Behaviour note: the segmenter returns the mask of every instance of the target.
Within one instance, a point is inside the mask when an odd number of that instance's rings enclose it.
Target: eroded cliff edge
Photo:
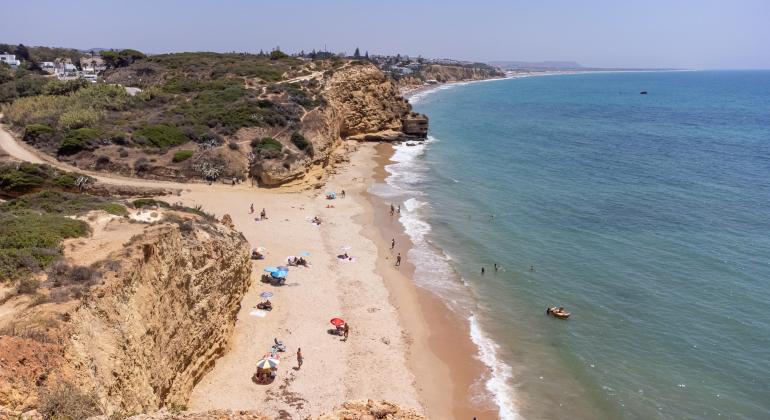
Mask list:
[[[75,368],[84,373],[96,391],[107,412],[143,412],[174,404],[185,405],[194,385],[224,352],[233,329],[242,298],[249,286],[251,269],[245,238],[225,225],[189,220],[177,225],[170,224],[151,228],[120,254],[120,268],[108,274],[104,285],[95,288],[73,315],[70,354]]]
[[[57,298],[59,287],[51,286],[51,293],[40,303],[16,302],[13,306],[18,312],[2,319],[2,330],[15,332],[0,339],[1,365],[6,374],[0,375],[0,408],[20,412],[36,409],[41,412],[62,410],[61,404],[78,404],[80,413],[128,414],[155,411],[163,407],[185,406],[194,385],[226,350],[243,296],[250,285],[251,265],[246,241],[240,233],[210,217],[168,210],[157,210],[162,221],[141,228],[118,217],[92,229],[101,233],[132,229],[141,231],[116,251],[90,265],[92,281],[77,299]],[[67,267],[66,277],[44,280],[52,282],[64,281],[84,269]],[[103,220],[111,216],[101,213],[93,217]]]

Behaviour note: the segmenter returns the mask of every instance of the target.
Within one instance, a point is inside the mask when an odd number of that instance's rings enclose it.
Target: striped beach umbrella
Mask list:
[[[277,368],[280,363],[280,361],[276,358],[271,357],[267,357],[262,359],[257,362],[257,368],[260,369],[277,369]]]

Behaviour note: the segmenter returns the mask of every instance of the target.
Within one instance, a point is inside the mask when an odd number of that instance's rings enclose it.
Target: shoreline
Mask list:
[[[479,349],[472,340],[469,320],[451,310],[441,298],[433,292],[417,285],[414,281],[415,268],[407,255],[413,245],[398,217],[390,216],[387,200],[367,192],[375,217],[374,229],[369,230],[368,235],[379,247],[379,255],[377,269],[384,279],[391,296],[391,303],[397,308],[402,327],[407,331],[409,344],[407,357],[410,369],[415,374],[415,384],[429,418],[485,419],[498,417],[498,407],[494,404],[492,396],[483,395],[483,404],[473,401],[475,395],[487,392],[483,388],[485,378],[491,373],[488,368],[479,358]],[[395,162],[390,159],[395,151],[391,144],[383,143],[376,146],[376,157],[377,165],[373,178],[376,183],[383,183],[389,174],[384,167]],[[394,268],[395,255],[400,252],[403,257],[401,268]],[[390,238],[396,238],[396,249],[390,251]]]

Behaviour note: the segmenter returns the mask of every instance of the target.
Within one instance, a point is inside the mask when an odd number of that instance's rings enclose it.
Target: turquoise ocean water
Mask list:
[[[754,71],[605,73],[533,77],[457,85],[412,97],[415,109],[430,115],[431,139],[422,146],[398,146],[385,184],[373,186],[373,192],[402,205],[401,220],[416,245],[408,257],[418,265],[415,282],[443,296],[452,308],[469,317],[480,358],[493,370],[478,387],[478,400],[499,406],[502,418],[593,418],[660,419],[703,418],[770,419],[770,76],[770,72]],[[565,322],[544,315],[547,305],[563,305],[574,314]]]

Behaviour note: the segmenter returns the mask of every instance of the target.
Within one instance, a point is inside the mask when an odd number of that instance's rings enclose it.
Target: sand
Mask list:
[[[470,340],[467,321],[450,312],[436,296],[415,286],[410,278],[414,269],[405,257],[401,268],[394,268],[389,239],[396,236],[401,254],[406,257],[410,244],[399,223],[391,221],[383,204],[366,192],[371,183],[383,177],[382,165],[386,163],[390,148],[377,148],[372,144],[361,144],[347,165],[336,169],[323,190],[304,191],[266,190],[243,184],[234,186],[179,183],[120,178],[102,174],[89,174],[106,183],[179,189],[179,196],[158,198],[198,206],[220,218],[227,213],[252,246],[267,247],[267,259],[253,262],[253,284],[243,300],[229,349],[195,387],[188,405],[189,410],[226,409],[256,409],[282,417],[302,418],[327,412],[351,399],[382,399],[422,411],[432,418],[496,418],[496,410],[486,402],[470,401],[478,392],[486,368],[476,358],[477,350]],[[286,344],[276,380],[267,386],[253,382],[256,361],[269,351],[275,336]],[[267,265],[285,265],[287,257],[304,251],[310,252],[311,267],[291,267],[286,285],[275,287],[258,280]],[[16,158],[63,166],[18,143],[4,130],[0,130],[0,146]],[[332,317],[341,317],[351,324],[351,336],[346,342],[328,333]],[[254,310],[263,291],[272,291],[272,312]],[[347,197],[326,201],[324,192],[346,190]],[[335,257],[345,250],[355,259],[351,262],[341,262]],[[297,370],[296,352],[301,347],[305,363]],[[265,208],[269,219],[256,222],[261,209]],[[308,219],[318,215],[324,223],[316,227]],[[249,207],[253,202],[256,213],[250,214]]]

